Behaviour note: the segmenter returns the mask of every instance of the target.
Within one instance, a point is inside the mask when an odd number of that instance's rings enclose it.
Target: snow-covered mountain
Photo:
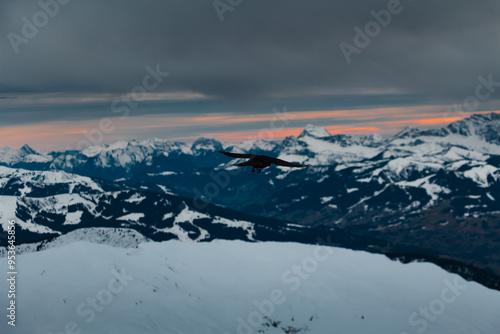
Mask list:
[[[207,243],[184,243],[176,241],[140,243],[137,247],[123,248],[80,242],[18,256],[18,269],[16,302],[18,317],[15,328],[2,323],[2,333],[58,333],[65,332],[102,334],[107,333],[175,333],[179,334],[288,333],[364,333],[493,334],[499,329],[500,293],[446,272],[434,265],[426,263],[401,264],[379,255],[330,247],[275,242],[257,243],[218,240]],[[0,298],[0,308],[6,310],[8,298]],[[7,282],[4,278],[0,283],[0,291],[7,291]],[[1,258],[0,267],[7,268],[6,258]]]
[[[189,242],[199,242],[220,239],[252,241],[293,241],[312,244],[320,242],[327,233],[331,241],[344,246],[357,249],[365,245],[377,243],[373,238],[352,236],[333,227],[313,228],[292,224],[275,219],[247,214],[174,195],[162,185],[157,185],[162,191],[152,191],[131,187],[121,183],[91,178],[59,171],[34,171],[4,167],[0,167],[0,236],[5,235],[9,221],[13,219],[16,223],[16,241],[19,253],[46,249],[80,240],[97,241],[114,246],[120,244],[122,238],[127,245],[133,245],[146,240],[162,241],[174,239]],[[0,246],[7,246],[7,238],[0,238]],[[0,255],[5,255],[5,249],[0,247]]]
[[[14,219],[18,227],[16,231],[16,240],[18,244],[38,242],[30,248],[43,249],[46,243],[56,237],[74,232],[72,236],[94,236],[97,228],[110,239],[123,232],[123,228],[131,229],[143,235],[148,239],[157,240],[207,241],[215,239],[264,240],[300,240],[300,235],[308,233],[307,229],[291,226],[276,220],[257,217],[210,205],[201,208],[191,199],[179,197],[168,193],[168,189],[164,188],[165,193],[134,189],[122,184],[71,174],[61,171],[33,171],[0,167],[0,211],[1,231],[7,231],[8,220]],[[312,240],[310,236],[303,238],[305,242]],[[7,240],[0,240],[0,245],[5,245]],[[57,241],[64,243],[67,237]]]
[[[341,230],[356,241],[354,247],[389,254],[412,254],[411,258],[426,258],[436,262],[451,261],[485,271],[479,276],[500,275],[500,242],[497,237],[500,232],[500,114],[491,113],[472,116],[438,129],[426,130],[407,128],[389,139],[375,134],[366,136],[330,135],[324,128],[310,125],[298,136],[273,141],[257,140],[234,144],[217,141],[213,138],[201,138],[190,144],[155,139],[125,142],[92,147],[82,151],[38,152],[26,146],[18,150],[4,148],[0,152],[0,162],[11,168],[26,168],[21,173],[28,175],[30,170],[65,171],[74,177],[90,177],[89,181],[81,180],[72,193],[68,184],[56,194],[47,192],[50,187],[42,182],[37,187],[26,175],[24,180],[5,169],[1,177],[3,195],[4,211],[16,209],[16,213],[24,222],[44,226],[56,235],[69,232],[77,227],[72,222],[81,219],[79,227],[130,227],[153,239],[155,229],[170,228],[176,239],[189,234],[191,240],[204,239],[205,224],[220,216],[230,220],[258,222],[264,217],[310,227],[308,231],[319,228]],[[235,161],[215,151],[222,150],[262,154],[313,165],[306,169],[270,168],[257,175],[243,168],[227,167]],[[181,222],[182,232],[173,224],[184,209],[184,202],[191,211],[211,217],[194,221]],[[207,203],[233,209],[247,216],[235,217],[233,211],[215,214],[207,213],[202,209],[221,210]],[[272,237],[260,237],[255,240],[272,240],[292,225],[283,223]],[[314,237],[284,237],[285,240],[314,241]],[[104,191],[93,191],[86,182],[95,182]],[[500,287],[500,283],[487,278],[489,286]],[[59,213],[44,208],[58,206]],[[371,239],[362,248],[359,241]],[[50,204],[34,197],[49,198]],[[44,179],[35,173],[33,179]],[[261,226],[274,225],[268,221]],[[170,212],[174,216],[164,219]],[[350,247],[343,241],[339,245]]]
[[[37,151],[33,149],[27,145],[25,145],[19,149],[14,149],[7,146],[0,149],[0,161],[4,164],[9,165],[13,165],[21,163],[42,163],[49,163],[54,158],[46,152],[41,151]]]

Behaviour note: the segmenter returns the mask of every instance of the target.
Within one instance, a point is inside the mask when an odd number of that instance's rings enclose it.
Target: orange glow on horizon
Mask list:
[[[356,133],[362,134],[378,132],[382,132],[381,128],[368,126],[364,127],[357,127],[335,126],[328,126],[324,128],[331,134],[349,134],[353,133],[358,134]]]
[[[121,140],[129,140],[133,138],[146,138],[152,136],[174,140],[191,141],[202,136],[212,136],[224,141],[235,142],[248,140],[280,138],[299,135],[307,123],[325,127],[330,134],[347,134],[360,135],[374,133],[389,134],[399,132],[404,126],[411,125],[427,127],[446,125],[470,115],[453,112],[434,112],[437,106],[404,107],[350,110],[282,112],[254,115],[240,115],[208,114],[198,117],[190,115],[155,115],[131,116],[123,120],[118,117],[109,117],[115,130],[103,134],[102,142],[91,144],[103,144]],[[83,132],[98,131],[100,119],[76,121],[57,121],[37,124],[0,127],[0,147],[6,146],[17,147],[27,144],[37,149],[55,150],[70,146],[74,149],[82,142],[88,141]],[[256,122],[240,131],[235,131],[231,124]],[[500,111],[483,111],[474,114],[483,114]],[[355,124],[348,125],[349,120],[356,120]],[[291,120],[295,122],[294,127],[290,127]],[[297,123],[304,124],[297,128]],[[342,123],[347,125],[330,125]],[[225,131],[231,128],[232,132]],[[173,136],[174,133],[182,136]]]
[[[433,118],[415,119],[401,120],[395,121],[391,121],[381,122],[377,124],[407,124],[409,123],[423,125],[431,125],[448,124],[462,119],[465,117],[443,117],[439,118]]]
[[[215,116],[197,117],[192,118],[193,121],[205,124],[228,124],[269,121],[270,122],[285,122],[293,120],[321,119],[330,118],[342,118],[371,119],[379,117],[386,117],[390,116],[403,118],[406,117],[414,117],[416,111],[432,111],[443,106],[418,106],[416,107],[396,107],[368,109],[337,110],[317,111],[277,111],[273,113],[253,115],[230,115],[230,116],[215,114],[211,114]],[[421,115],[429,116],[429,114],[422,113]]]

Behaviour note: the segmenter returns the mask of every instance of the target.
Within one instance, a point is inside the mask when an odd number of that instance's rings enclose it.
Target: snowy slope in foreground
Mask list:
[[[151,333],[213,334],[238,333],[416,333],[425,329],[425,333],[456,334],[497,333],[499,326],[500,293],[446,272],[434,265],[425,263],[403,264],[389,260],[384,256],[342,249],[289,243],[248,243],[240,241],[215,241],[208,243],[187,243],[170,241],[161,243],[144,243],[133,249],[116,248],[85,242],[78,242],[52,249],[18,256],[18,320],[15,329],[2,322],[2,333],[61,333],[68,327],[70,333],[120,333],[124,334]],[[0,280],[1,291],[6,291],[6,280]],[[6,298],[2,298],[0,308],[5,312]],[[0,259],[0,267],[7,268],[6,259]],[[97,298],[96,311],[89,307]],[[428,321],[420,312],[427,312]],[[121,275],[122,282],[114,278]],[[302,269],[293,273],[294,267]]]

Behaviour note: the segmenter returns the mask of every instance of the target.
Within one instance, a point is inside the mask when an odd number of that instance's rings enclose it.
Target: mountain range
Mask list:
[[[406,261],[424,259],[491,287],[500,288],[500,114],[475,114],[441,128],[426,130],[408,127],[390,138],[375,134],[364,136],[332,135],[322,127],[307,125],[300,135],[272,141],[258,140],[235,143],[222,142],[212,138],[200,138],[191,144],[159,139],[123,141],[108,145],[93,146],[81,151],[49,152],[35,150],[26,145],[19,149],[0,148],[1,216],[4,225],[6,217],[15,217],[19,221],[21,242],[41,244],[77,229],[114,228],[132,229],[147,239],[160,241],[172,239],[206,241],[215,239],[280,240],[316,243],[327,235],[334,235],[335,245],[383,253]],[[313,165],[307,169],[295,170],[279,167],[264,170],[259,174],[231,166],[236,161],[219,154],[218,150],[269,155],[286,160]]]

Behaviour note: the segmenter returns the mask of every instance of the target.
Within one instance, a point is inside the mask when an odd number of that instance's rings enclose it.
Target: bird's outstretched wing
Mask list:
[[[235,158],[250,158],[255,156],[256,155],[248,154],[234,153],[222,151],[218,151],[218,152],[230,157]]]
[[[281,159],[264,156],[264,159],[268,162],[277,165],[289,167],[307,167],[311,165],[304,165],[296,164],[282,160]]]

